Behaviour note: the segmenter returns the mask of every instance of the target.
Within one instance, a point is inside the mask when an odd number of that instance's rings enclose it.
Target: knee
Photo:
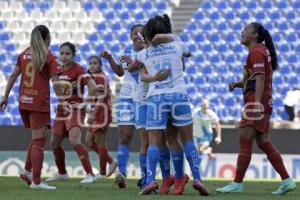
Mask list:
[[[252,140],[247,139],[243,137],[240,137],[240,142],[239,140],[240,148],[240,153],[245,154],[247,155],[252,153]]]
[[[82,144],[81,143],[80,139],[76,138],[69,138],[69,141],[72,147],[74,147],[78,145],[78,144]]]
[[[50,144],[53,150],[54,149],[58,149],[60,146],[61,145],[60,142],[57,141],[53,139],[51,139]]]
[[[93,145],[94,141],[92,139],[88,138],[86,138],[85,143],[88,147],[91,147]],[[70,142],[71,142],[71,141],[70,140]]]
[[[122,132],[124,133],[120,133],[122,134],[120,138],[120,144],[127,145],[131,144],[130,143],[132,138],[132,134],[128,132]]]

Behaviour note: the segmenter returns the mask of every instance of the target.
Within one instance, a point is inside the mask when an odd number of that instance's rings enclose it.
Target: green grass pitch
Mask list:
[[[157,199],[162,200],[166,199],[187,200],[211,199],[220,200],[267,200],[271,199],[290,200],[300,200],[300,188],[283,196],[276,196],[269,194],[278,187],[279,182],[269,181],[268,182],[262,181],[245,181],[244,188],[244,193],[238,194],[218,194],[215,192],[215,188],[223,186],[229,181],[211,180],[205,180],[204,182],[208,188],[210,193],[210,197],[200,197],[196,191],[192,189],[191,180],[187,185],[183,196],[159,195],[151,195],[147,196],[137,195],[140,190],[136,186],[136,181],[138,180],[132,179],[128,180],[128,187],[124,190],[120,190],[113,186],[114,179],[101,180],[88,186],[84,186],[80,187],[79,184],[80,179],[71,179],[65,182],[53,182],[51,185],[57,186],[57,190],[52,191],[30,190],[26,184],[17,177],[8,177],[2,176],[0,179],[0,200],[79,200],[134,200]],[[299,182],[297,184],[299,187]]]

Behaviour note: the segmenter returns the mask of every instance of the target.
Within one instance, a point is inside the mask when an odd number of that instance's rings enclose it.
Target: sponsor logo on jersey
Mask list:
[[[253,63],[253,68],[263,68],[264,67],[264,63],[255,63],[254,65]]]

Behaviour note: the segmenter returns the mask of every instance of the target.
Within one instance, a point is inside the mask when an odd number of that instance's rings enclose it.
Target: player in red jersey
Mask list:
[[[18,56],[16,67],[10,76],[7,84],[5,94],[0,104],[1,112],[7,106],[9,94],[17,78],[21,73],[21,79],[19,93],[19,108],[21,117],[25,128],[31,128],[32,134],[32,140],[28,147],[27,156],[25,164],[25,170],[19,176],[29,185],[31,189],[56,189],[55,187],[49,186],[45,183],[41,182],[41,172],[44,156],[44,147],[47,135],[47,131],[50,127],[50,93],[49,82],[50,78],[54,82],[58,80],[58,75],[62,72],[62,68],[57,64],[56,59],[50,51],[48,50],[51,40],[49,29],[43,25],[38,25],[32,30],[31,35],[30,46]],[[57,95],[61,95],[59,85],[55,84],[54,83],[54,88]]]
[[[53,149],[53,153],[55,158],[55,162],[59,172],[53,177],[48,178],[47,181],[64,180],[68,179],[65,163],[65,153],[61,144],[65,137],[67,137],[77,154],[87,175],[80,183],[84,184],[93,183],[95,180],[92,169],[87,148],[81,143],[82,127],[84,125],[85,113],[85,108],[83,98],[84,86],[87,85],[89,89],[89,94],[94,95],[97,90],[97,87],[95,83],[85,71],[83,67],[74,62],[75,52],[75,45],[69,42],[65,42],[60,47],[60,56],[64,71],[59,77],[59,81],[63,88],[63,94],[62,98],[66,101],[70,109],[69,113],[65,113],[60,105],[58,106],[51,137],[51,145]]]
[[[86,135],[86,142],[88,146],[92,149],[99,155],[100,161],[100,173],[95,176],[97,178],[102,178],[111,176],[114,172],[117,166],[117,164],[109,154],[108,154],[106,146],[106,137],[107,131],[112,120],[111,101],[111,92],[109,86],[108,78],[103,72],[101,67],[102,63],[100,58],[96,56],[89,57],[89,72],[94,80],[98,87],[103,87],[103,93],[101,96],[103,100],[99,105],[92,106],[92,107],[88,121],[90,125]],[[109,163],[109,170],[106,174],[106,167]],[[97,109],[96,114],[94,109]],[[96,116],[94,114],[95,112]]]
[[[267,155],[268,159],[274,168],[281,176],[282,182],[277,190],[271,194],[281,195],[296,189],[296,185],[290,177],[285,167],[281,156],[278,150],[273,145],[270,139],[269,128],[270,116],[272,112],[272,72],[278,68],[277,57],[272,38],[267,30],[259,23],[254,22],[249,24],[248,24],[242,32],[242,38],[241,43],[249,49],[249,53],[247,58],[247,62],[244,68],[244,75],[243,82],[230,84],[230,90],[232,91],[235,87],[239,87],[243,88],[244,104],[244,110],[239,129],[240,139],[240,150],[237,162],[236,176],[233,182],[222,188],[218,188],[217,192],[225,193],[232,192],[243,192],[243,186],[242,182],[245,174],[250,162],[252,153],[252,146],[253,140],[256,140],[258,147]]]

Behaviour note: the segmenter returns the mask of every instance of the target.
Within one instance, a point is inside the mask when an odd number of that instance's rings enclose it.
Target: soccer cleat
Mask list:
[[[110,177],[115,171],[117,167],[117,163],[114,159],[110,164],[109,162],[109,168],[108,172],[107,177]]]
[[[201,196],[209,196],[209,192],[208,191],[201,181],[199,180],[194,180],[193,184],[193,188],[198,191]]]
[[[69,178],[68,174],[60,174],[58,173],[56,174],[52,177],[50,177],[46,179],[47,182],[56,181],[67,181]]]
[[[136,186],[139,187],[141,189],[143,189],[142,178],[141,178],[137,181]]]
[[[152,193],[152,192],[157,193],[156,191],[158,188],[158,184],[154,181],[145,186],[141,192],[140,191],[139,195],[148,195]]]
[[[160,190],[160,194],[168,194],[169,192],[169,188],[173,185],[175,181],[175,177],[172,175],[171,174],[168,178],[164,178],[162,181],[161,187]]]
[[[87,174],[84,179],[80,181],[80,184],[90,184],[95,182],[96,180],[96,178],[92,175],[91,174]]]
[[[102,180],[107,178],[107,176],[106,175],[102,175],[99,173],[98,172],[95,176],[95,179],[98,180]]]
[[[243,184],[241,183],[232,182],[227,185],[221,188],[217,188],[216,191],[216,192],[223,193],[239,193],[243,192]]]
[[[50,186],[46,183],[41,182],[40,184],[35,184],[32,182],[30,186],[30,189],[34,189],[35,190],[39,189],[44,190],[54,190],[57,188],[54,186]]]
[[[119,189],[125,189],[127,186],[126,179],[125,175],[124,175],[121,173],[120,173],[115,177],[115,181],[114,184],[118,186]]]
[[[184,174],[182,178],[180,179],[175,179],[174,190],[172,193],[172,195],[181,195],[183,194],[185,185],[187,184],[189,180],[189,176],[185,174]]]
[[[32,180],[32,173],[28,171],[24,170],[24,171],[20,173],[20,178],[24,181],[29,185],[31,184]]]
[[[290,178],[283,180],[280,185],[278,189],[277,190],[272,192],[272,194],[277,195],[283,195],[287,193],[287,192],[294,191],[296,188],[296,183]]]

